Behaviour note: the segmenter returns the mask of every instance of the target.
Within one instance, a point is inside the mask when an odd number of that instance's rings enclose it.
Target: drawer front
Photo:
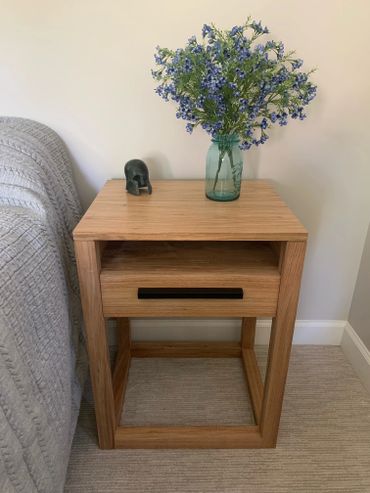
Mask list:
[[[166,283],[141,282],[137,281],[128,283],[101,278],[101,283],[104,317],[243,317],[247,316],[254,317],[272,317],[276,314],[276,310],[279,287],[279,278],[270,276],[257,276],[242,280],[242,284],[237,285],[225,282],[216,286],[205,282],[200,286],[182,284],[181,288],[243,288],[243,299],[221,298],[217,299],[203,298],[177,298],[139,299],[138,294],[139,288],[163,288],[180,287],[170,285]]]

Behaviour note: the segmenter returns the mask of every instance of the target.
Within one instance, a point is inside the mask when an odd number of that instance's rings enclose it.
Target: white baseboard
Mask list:
[[[213,341],[220,340],[239,340],[240,336],[240,319],[132,319],[132,326],[133,330],[132,337],[136,340],[197,340]],[[295,344],[330,345],[340,345],[344,328],[346,325],[346,321],[330,320],[297,320],[293,342]],[[268,344],[269,340],[271,320],[258,320],[256,336],[256,344]],[[114,339],[110,341],[114,343]]]
[[[359,377],[365,387],[370,393],[370,352],[366,347],[351,325],[350,325],[348,321],[344,330],[341,345],[343,351],[349,361],[355,370]]]

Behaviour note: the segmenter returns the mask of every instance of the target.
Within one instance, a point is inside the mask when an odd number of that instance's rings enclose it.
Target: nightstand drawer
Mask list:
[[[125,242],[109,244],[103,256],[100,280],[104,315],[108,317],[213,317],[237,317],[250,316],[271,317],[275,315],[280,281],[276,255],[268,243],[229,242]]]
[[[218,298],[220,299],[200,298],[173,299],[169,298],[157,299],[138,299],[138,288],[169,287],[173,286],[155,284],[155,286],[144,281],[129,284],[122,282],[107,281],[103,280],[101,285],[104,316],[109,317],[214,317],[235,317],[252,316],[271,317],[275,315],[279,285],[279,279],[260,278],[262,279],[249,279],[244,281],[244,285],[236,286],[243,289],[243,299]],[[201,288],[213,288],[214,286],[203,282]],[[235,285],[223,283],[223,287],[235,288]],[[186,284],[189,288],[195,285],[190,285]]]

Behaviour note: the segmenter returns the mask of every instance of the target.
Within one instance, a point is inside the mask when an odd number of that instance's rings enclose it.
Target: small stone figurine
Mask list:
[[[126,179],[126,191],[131,194],[136,195],[140,195],[140,189],[147,187],[148,194],[152,194],[152,187],[149,180],[149,173],[148,169],[146,165],[142,160],[136,159],[132,159],[125,164],[124,171]]]

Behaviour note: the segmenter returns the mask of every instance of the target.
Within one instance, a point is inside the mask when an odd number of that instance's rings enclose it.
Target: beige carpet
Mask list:
[[[93,411],[90,399],[84,401],[71,455],[65,493],[111,492],[134,493],[249,493],[310,493],[323,492],[370,493],[370,396],[362,386],[339,347],[297,346],[293,349],[277,449],[262,450],[126,450],[102,451],[97,446]],[[191,360],[135,359],[132,366],[123,417],[126,424],[185,424],[244,423],[253,421],[241,365],[238,359]],[[264,349],[259,349],[259,359],[262,367],[266,354]]]

